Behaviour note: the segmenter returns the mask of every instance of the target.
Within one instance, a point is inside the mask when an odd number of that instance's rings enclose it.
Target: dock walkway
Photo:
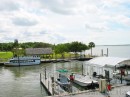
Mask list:
[[[101,93],[97,90],[98,91],[91,91],[93,90],[89,91],[82,91],[78,93],[73,94],[73,93],[68,95],[64,95],[50,96],[45,96],[47,97],[125,97],[127,91],[130,91],[130,86],[119,86],[121,87],[116,87],[109,92],[109,96],[108,95],[107,93]]]

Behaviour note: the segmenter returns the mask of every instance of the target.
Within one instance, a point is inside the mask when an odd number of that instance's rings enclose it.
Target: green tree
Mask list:
[[[75,53],[75,57],[77,57],[77,53],[80,52],[80,54],[83,50],[87,50],[88,49],[87,45],[84,44],[80,42],[77,41],[70,43],[70,48],[69,46],[70,52],[74,52]]]
[[[84,52],[84,56],[83,57],[85,57],[85,50],[88,50],[90,48],[86,44],[83,44],[83,43],[81,44],[80,49],[82,50],[80,54],[81,54],[82,52]],[[80,56],[82,56],[80,55]]]
[[[68,50],[66,45],[64,44],[59,44],[55,46],[55,54],[61,54],[62,58],[64,58],[64,53]]]
[[[91,57],[92,55],[92,48],[96,47],[95,46],[95,43],[94,42],[90,42],[89,45],[90,50],[91,48]]]

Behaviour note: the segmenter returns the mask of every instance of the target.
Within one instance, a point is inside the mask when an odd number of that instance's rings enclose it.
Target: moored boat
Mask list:
[[[14,57],[10,59],[9,60],[9,61],[4,63],[5,66],[26,66],[37,65],[41,63],[41,60],[39,56],[22,56],[18,57]]]
[[[72,75],[74,76],[74,80],[73,81],[77,84],[84,87],[88,87],[92,85],[98,85],[98,81],[94,80],[92,77],[84,75],[76,74]]]
[[[56,71],[60,72],[59,73],[59,76],[56,81],[57,84],[63,89],[68,92],[69,92],[73,91],[71,89],[71,84],[68,78],[65,73],[67,73],[69,71],[64,69],[60,69]]]

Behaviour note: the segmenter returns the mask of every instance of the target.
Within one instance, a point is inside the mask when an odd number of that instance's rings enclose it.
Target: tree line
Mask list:
[[[55,45],[56,44],[52,44],[40,42],[30,42],[22,43],[18,43],[18,40],[16,39],[15,38],[14,42],[4,43],[0,43],[0,51],[10,51],[14,52],[15,47],[16,48],[20,48],[24,50],[27,48],[45,48],[49,47],[52,48],[55,54],[61,54],[63,58],[65,56],[63,55],[67,52],[68,54],[68,52],[72,52],[76,54],[75,55],[76,57],[77,53],[85,52],[85,50],[87,50],[91,49],[91,56],[92,54],[92,48],[96,46],[95,45],[94,42],[91,42],[87,45],[81,42],[76,41],[69,43],[63,43]]]

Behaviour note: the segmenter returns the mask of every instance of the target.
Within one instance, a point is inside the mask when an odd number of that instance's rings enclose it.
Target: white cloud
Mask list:
[[[37,24],[37,22],[36,21],[23,18],[15,18],[12,20],[15,25],[18,26],[32,26]]]
[[[15,11],[19,9],[19,5],[15,2],[12,0],[1,0],[0,3],[1,1],[0,6],[0,11]]]
[[[20,1],[12,0],[3,0],[5,1],[1,1],[0,6],[0,37],[1,35],[0,41],[7,42],[13,41],[17,38],[18,40],[22,42],[29,41],[39,41],[53,43],[58,43],[74,41],[79,41],[84,42],[86,43],[90,41],[94,41],[97,44],[118,44],[123,43],[128,44],[128,39],[130,39],[129,31],[130,19],[129,9],[128,5],[126,6],[124,5],[130,3],[130,1],[128,0],[24,0]],[[116,39],[117,41],[113,41]],[[10,36],[7,35],[10,34]],[[115,25],[118,24],[120,25]]]

